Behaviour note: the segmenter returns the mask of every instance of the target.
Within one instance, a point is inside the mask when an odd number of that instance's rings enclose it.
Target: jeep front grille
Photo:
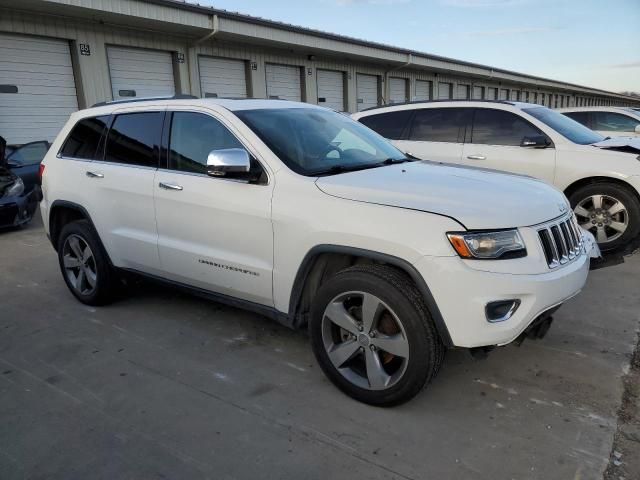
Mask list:
[[[561,265],[568,263],[579,255],[582,248],[582,236],[572,214],[570,217],[557,221],[549,223],[538,229],[538,233],[546,259],[549,268],[555,268]]]

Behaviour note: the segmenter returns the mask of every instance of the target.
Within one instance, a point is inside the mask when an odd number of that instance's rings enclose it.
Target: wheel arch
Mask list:
[[[315,293],[322,283],[333,274],[349,266],[362,263],[386,264],[400,270],[412,280],[421,294],[443,343],[447,347],[454,346],[441,313],[433,296],[426,282],[414,266],[406,260],[392,255],[370,250],[346,246],[327,244],[314,246],[308,251],[298,269],[290,297],[288,318],[294,328],[299,328],[307,322],[310,305]]]
[[[624,180],[615,177],[599,176],[593,176],[580,179],[575,181],[569,185],[563,190],[566,197],[568,198],[579,189],[585,186],[601,183],[609,183],[618,185],[630,191],[640,203],[640,193],[629,183]]]

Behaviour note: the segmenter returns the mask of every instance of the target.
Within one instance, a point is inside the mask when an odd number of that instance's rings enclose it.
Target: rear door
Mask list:
[[[269,182],[265,171],[257,160],[253,160],[254,181],[208,176],[206,172],[207,157],[210,151],[229,148],[244,148],[254,158],[253,154],[220,117],[214,117],[211,111],[194,109],[176,110],[171,114],[171,125],[165,136],[168,153],[165,168],[160,169],[154,185],[156,218],[158,229],[158,245],[164,277],[189,285],[272,307],[273,234],[271,222],[271,201],[273,183]]]
[[[472,166],[501,170],[532,176],[553,183],[554,179],[556,154],[553,146],[545,148],[520,147],[521,143],[524,137],[544,135],[542,131],[521,116],[509,111],[489,108],[478,108],[474,110],[471,134],[464,146],[462,158],[462,163]]]
[[[405,138],[394,142],[402,151],[410,153],[422,159],[451,163],[461,163],[463,144],[467,127],[470,122],[472,109],[466,108],[429,108],[416,110]]]
[[[85,166],[85,173],[91,193],[90,214],[110,255],[111,259],[116,266],[134,269],[149,273],[157,273],[159,269],[156,222],[154,211],[153,192],[154,180],[158,165],[161,135],[164,117],[164,108],[160,108],[156,111],[116,111],[112,117],[110,129],[106,137],[104,153],[100,161],[95,161]]]

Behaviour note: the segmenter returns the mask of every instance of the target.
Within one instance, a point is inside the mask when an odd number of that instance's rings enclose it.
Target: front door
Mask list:
[[[503,110],[484,108],[479,108],[475,110],[471,135],[463,149],[462,162],[466,165],[506,171],[523,174],[542,179],[550,183],[554,183],[555,165],[555,149],[551,146],[547,148],[533,148],[520,146],[524,137],[533,137],[545,134],[525,119],[511,112]]]
[[[211,177],[206,174],[207,155],[214,150],[245,147],[222,121],[206,112],[174,111],[170,117],[170,129],[167,133],[168,152],[166,168],[158,170],[154,188],[155,204],[158,234],[158,247],[164,276],[181,283],[265,305],[272,306],[273,234],[271,220],[271,201],[273,186],[259,163],[253,159],[251,180],[234,178]]]

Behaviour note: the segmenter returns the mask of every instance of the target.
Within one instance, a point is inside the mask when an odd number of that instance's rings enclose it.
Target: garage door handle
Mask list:
[[[174,190],[179,191],[183,190],[183,186],[171,183],[160,182],[158,187],[168,190]]]
[[[86,175],[87,177],[92,178],[104,178],[104,174],[96,172],[88,171],[87,170]]]
[[[485,156],[481,155],[470,155],[466,157],[471,160],[485,160],[486,158]]]

